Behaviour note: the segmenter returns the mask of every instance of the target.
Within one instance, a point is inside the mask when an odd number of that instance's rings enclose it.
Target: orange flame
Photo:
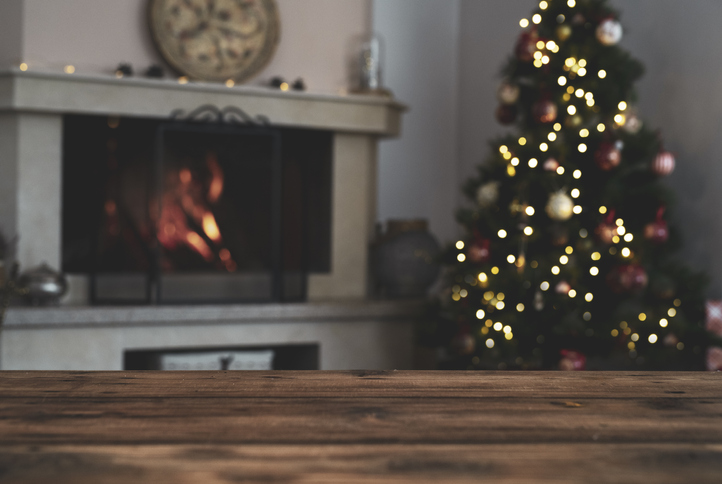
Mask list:
[[[212,213],[210,212],[204,212],[202,219],[202,223],[203,229],[207,236],[213,241],[217,243],[221,243],[221,236],[219,228]]]
[[[210,262],[214,259],[213,253],[201,236],[194,232],[189,232],[186,236],[186,241],[202,255],[206,260]]]
[[[216,203],[222,194],[224,186],[223,171],[218,162],[216,154],[212,152],[209,152],[206,157],[206,163],[212,178],[209,186],[208,199],[210,203]]]

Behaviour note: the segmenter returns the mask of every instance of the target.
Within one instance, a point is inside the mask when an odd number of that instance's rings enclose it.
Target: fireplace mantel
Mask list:
[[[282,91],[268,88],[242,85],[230,87],[215,83],[194,83],[181,84],[174,80],[49,73],[11,69],[0,71],[0,112],[29,112],[67,114],[84,114],[167,118],[174,109],[192,110],[204,104],[211,104],[219,107],[232,106],[240,107],[251,116],[262,115],[268,117],[272,124],[280,126],[329,130],[337,132],[359,133],[381,137],[399,136],[401,115],[407,108],[391,98],[359,95],[336,95],[291,91]]]
[[[166,119],[177,109],[189,112],[202,105],[239,108],[252,117],[265,116],[273,126],[328,130],[333,133],[331,244],[331,272],[322,274],[309,274],[307,299],[314,301],[350,299],[364,300],[368,292],[368,245],[373,236],[376,217],[376,150],[378,138],[399,136],[401,116],[406,107],[391,98],[359,95],[336,95],[274,90],[269,88],[203,83],[180,84],[174,80],[133,78],[24,71],[14,68],[0,72],[0,225],[7,234],[19,236],[18,259],[22,267],[27,268],[44,263],[59,268],[61,263],[61,180],[63,116],[69,114],[120,116]]]

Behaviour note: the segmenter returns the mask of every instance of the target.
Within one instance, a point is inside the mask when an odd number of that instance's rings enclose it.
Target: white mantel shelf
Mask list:
[[[116,78],[111,76],[67,74],[27,71],[12,68],[0,71],[0,112],[26,112],[128,116],[167,119],[173,110],[179,109],[189,112],[202,105],[211,104],[221,108],[234,105],[252,116],[264,115],[269,119],[272,125],[331,130],[338,132],[361,133],[382,137],[399,136],[401,115],[408,108],[391,98],[366,95],[335,95],[281,90],[243,85],[231,87],[216,83],[190,82],[184,85],[170,79]]]

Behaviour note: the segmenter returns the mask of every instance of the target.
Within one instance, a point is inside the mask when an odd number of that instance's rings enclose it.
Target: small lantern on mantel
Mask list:
[[[355,85],[350,92],[361,94],[370,94],[393,97],[391,91],[383,87],[382,78],[384,55],[384,43],[382,37],[374,32],[360,36],[355,40],[353,50],[352,56],[356,58],[356,64],[354,68]]]

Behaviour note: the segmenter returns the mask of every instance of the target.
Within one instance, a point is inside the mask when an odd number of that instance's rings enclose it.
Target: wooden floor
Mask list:
[[[183,483],[188,482],[211,483],[383,483],[550,482],[589,483],[722,483],[722,373],[673,373],[384,372],[0,372],[0,483]]]

